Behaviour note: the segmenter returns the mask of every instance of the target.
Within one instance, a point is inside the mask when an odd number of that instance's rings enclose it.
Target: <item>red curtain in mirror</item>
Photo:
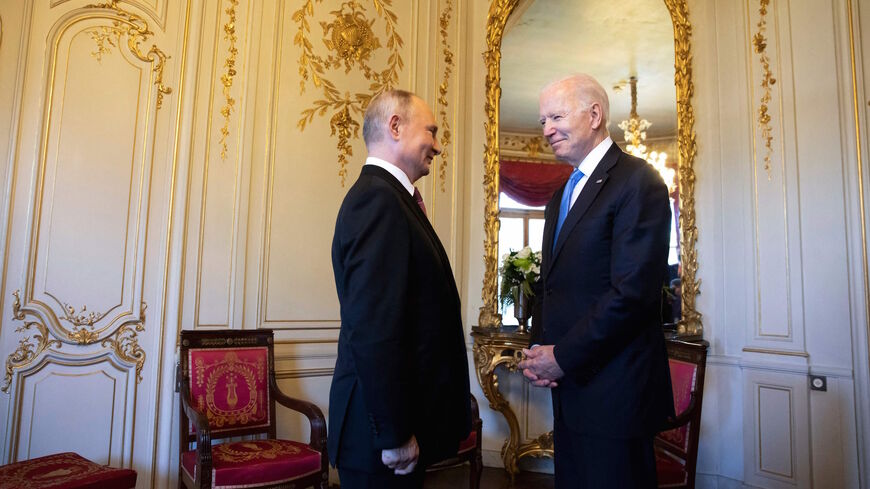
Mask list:
[[[556,163],[539,163],[502,159],[500,163],[499,186],[500,190],[516,201],[529,206],[542,206],[547,204],[554,192],[564,184],[573,169],[572,165]]]

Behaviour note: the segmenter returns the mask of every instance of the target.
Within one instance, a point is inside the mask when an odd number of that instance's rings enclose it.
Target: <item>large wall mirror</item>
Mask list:
[[[538,96],[541,88],[558,77],[579,71],[596,77],[607,90],[611,107],[609,129],[611,137],[622,149],[647,159],[659,169],[670,189],[674,218],[669,262],[670,280],[665,283],[664,323],[672,322],[680,336],[701,336],[701,318],[694,305],[698,293],[693,164],[696,152],[692,101],[691,30],[685,0],[628,0],[617,5],[607,0],[492,0],[487,22],[486,80],[485,213],[485,270],[479,326],[495,328],[513,322],[508,312],[498,306],[498,257],[509,250],[527,245],[539,250],[543,226],[543,204],[540,197],[561,172],[566,179],[571,168],[555,160],[541,133],[538,117]]]

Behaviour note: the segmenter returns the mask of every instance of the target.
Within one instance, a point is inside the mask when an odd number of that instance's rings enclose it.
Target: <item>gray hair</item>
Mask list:
[[[382,140],[386,131],[386,125],[389,119],[392,114],[397,114],[404,118],[408,117],[415,95],[408,91],[395,89],[383,92],[371,99],[364,115],[363,130],[363,138],[367,147],[371,144]]]
[[[602,85],[593,77],[587,74],[575,74],[553,81],[542,90],[546,90],[557,85],[566,85],[576,98],[579,101],[584,105],[583,109],[587,109],[592,105],[596,103],[601,107],[602,113],[602,125],[606,132],[608,123],[610,119],[610,108],[608,95]]]

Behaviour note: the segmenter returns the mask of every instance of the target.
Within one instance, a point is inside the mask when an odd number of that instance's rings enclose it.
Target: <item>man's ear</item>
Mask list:
[[[601,107],[598,103],[593,103],[589,109],[590,125],[593,130],[598,130],[602,124],[603,120],[603,116],[602,112]]]
[[[394,114],[389,117],[388,124],[389,134],[393,140],[398,140],[400,135],[401,129],[402,120],[398,114]]]

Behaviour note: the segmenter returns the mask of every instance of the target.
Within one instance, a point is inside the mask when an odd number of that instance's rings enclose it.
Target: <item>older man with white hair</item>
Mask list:
[[[657,172],[643,160],[626,154],[610,139],[607,127],[609,104],[605,90],[589,75],[575,75],[554,82],[543,89],[540,96],[540,124],[557,158],[575,167],[565,186],[556,192],[546,208],[540,293],[542,326],[533,329],[533,345],[519,366],[534,385],[551,388],[554,414],[555,481],[557,489],[656,488],[656,474],[652,437],[674,411],[665,344],[661,326],[661,287],[666,269],[671,217],[667,189]]]

